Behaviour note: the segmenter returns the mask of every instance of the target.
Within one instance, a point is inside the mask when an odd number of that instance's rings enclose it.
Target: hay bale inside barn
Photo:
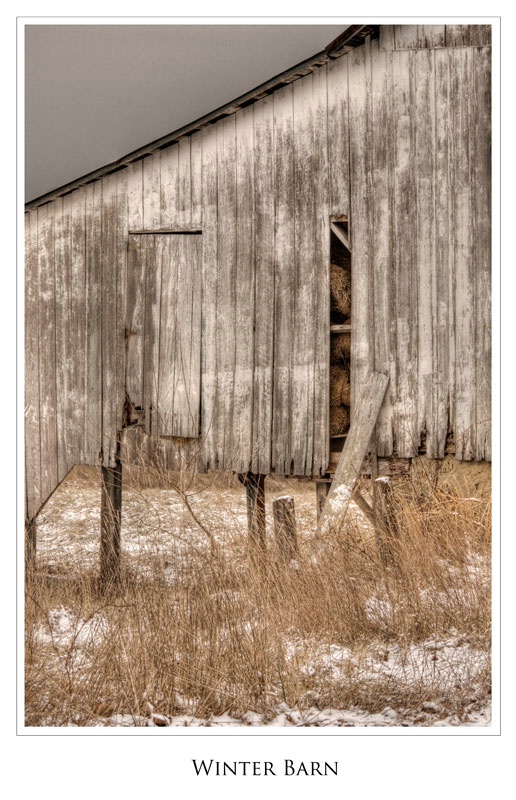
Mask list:
[[[330,339],[330,450],[342,450],[343,441],[332,441],[336,439],[344,439],[349,429],[351,415],[350,411],[351,401],[351,372],[350,363],[351,353],[352,305],[351,254],[348,233],[348,226],[342,222],[332,222],[333,227],[330,242],[330,256],[331,260],[330,271]]]

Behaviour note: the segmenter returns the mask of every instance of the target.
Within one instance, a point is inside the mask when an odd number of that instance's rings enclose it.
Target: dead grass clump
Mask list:
[[[144,726],[155,712],[171,719],[181,715],[204,720],[227,711],[237,720],[250,711],[273,719],[281,705],[304,710],[356,706],[374,713],[389,705],[423,726],[452,712],[459,717],[476,704],[485,703],[489,694],[490,588],[490,502],[452,493],[432,475],[421,471],[395,483],[392,497],[395,528],[384,532],[385,551],[379,552],[374,530],[357,516],[348,515],[344,527],[318,540],[308,531],[298,508],[299,556],[291,565],[280,562],[270,536],[267,551],[250,556],[245,528],[226,509],[237,498],[238,486],[220,488],[222,509],[216,505],[207,476],[178,493],[139,487],[136,471],[126,495],[123,582],[107,596],[100,592],[94,569],[68,574],[39,560],[38,573],[27,585],[25,615],[26,641],[26,724],[36,726],[103,725],[117,713]],[[171,498],[187,499],[196,514],[180,515]],[[218,547],[214,553],[198,523],[210,528]],[[156,506],[166,501],[166,513]]]

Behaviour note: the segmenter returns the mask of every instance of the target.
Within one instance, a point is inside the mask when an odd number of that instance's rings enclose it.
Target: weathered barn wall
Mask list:
[[[29,212],[26,216],[25,314],[26,332],[25,372],[26,378],[25,412],[27,516],[31,518],[75,464],[98,464],[101,450],[106,463],[115,462],[117,431],[120,427],[125,397],[123,381],[125,365],[125,290],[127,235],[127,174],[121,171]]]
[[[341,157],[341,142],[328,149],[326,69],[288,86],[178,144],[128,167],[129,230],[201,227],[203,251],[202,275],[198,276],[203,286],[202,329],[202,424],[205,466],[266,473],[273,469],[300,474],[318,473],[327,466],[328,342],[328,279],[330,202],[340,213],[347,213],[348,191],[337,175],[348,173],[347,160]],[[329,153],[333,156],[335,192],[330,194]]]
[[[329,215],[350,214],[353,252],[352,387],[355,399],[370,368],[390,373],[390,383],[378,428],[380,455],[414,456],[425,440],[428,456],[442,457],[448,432],[453,431],[458,459],[490,459],[489,73],[489,26],[383,26],[378,39],[316,68],[313,72],[167,148],[27,213],[26,247],[26,448],[27,514],[30,519],[75,463],[96,464],[101,450],[105,465],[114,465],[128,386],[133,404],[145,404],[144,351],[137,341],[144,333],[145,288],[137,289],[128,232],[177,228],[202,230],[202,258],[194,276],[201,288],[200,419],[203,463],[205,467],[312,475],[324,472],[328,459],[329,353]],[[154,274],[146,242],[145,281]]]
[[[429,457],[443,458],[448,432],[452,430],[458,459],[490,460],[491,405],[490,180],[490,46],[467,46],[479,40],[479,31],[464,30],[462,40],[456,27],[436,30],[432,49],[419,49],[418,43],[431,38],[426,26],[399,26],[349,54],[349,120],[351,163],[351,203],[353,250],[353,311],[352,387],[356,395],[368,370],[388,371],[390,383],[377,427],[379,455],[415,456],[422,443]],[[438,44],[445,35],[462,46],[444,48]]]

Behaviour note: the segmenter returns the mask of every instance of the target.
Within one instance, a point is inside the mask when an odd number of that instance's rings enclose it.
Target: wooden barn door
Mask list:
[[[133,421],[139,421],[149,434],[168,437],[197,438],[200,432],[201,317],[201,234],[148,234],[130,234],[128,264],[126,337],[127,347],[126,388],[128,412]]]

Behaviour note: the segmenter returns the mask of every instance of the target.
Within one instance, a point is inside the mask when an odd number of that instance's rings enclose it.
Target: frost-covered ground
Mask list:
[[[164,575],[173,581],[175,568],[192,549],[209,550],[209,541],[198,524],[204,525],[218,538],[227,538],[227,532],[232,531],[232,542],[239,538],[245,543],[247,532],[247,514],[245,490],[234,480],[222,484],[202,477],[198,489],[187,489],[188,502],[196,518],[190,513],[178,492],[172,488],[133,488],[124,484],[123,497],[122,541],[123,555],[132,564],[140,569],[160,559],[164,567]],[[38,561],[53,569],[69,568],[70,564],[80,562],[81,567],[98,565],[100,518],[100,489],[93,470],[89,468],[75,468],[44,508],[38,519]],[[267,536],[273,537],[271,502],[287,490],[294,498],[297,519],[306,535],[314,535],[316,523],[315,485],[311,482],[294,480],[278,482],[267,480],[266,487]],[[361,515],[356,508],[351,513]]]
[[[375,714],[360,708],[322,708],[314,706],[302,711],[280,702],[266,715],[248,711],[235,716],[225,715],[196,718],[194,701],[177,695],[173,702],[178,711],[174,716],[164,715],[155,699],[146,703],[146,714],[142,716],[118,715],[113,708],[99,706],[93,726],[145,726],[217,727],[240,726],[295,727],[490,726],[490,708],[481,701],[481,692],[475,690],[476,678],[488,666],[489,654],[474,648],[460,632],[451,629],[447,635],[402,648],[398,644],[376,643],[357,652],[330,642],[324,646],[298,641],[294,635],[283,642],[287,659],[295,659],[302,674],[312,679],[316,676],[336,684],[355,679],[374,695],[375,685],[391,683],[398,693],[417,685],[419,693],[428,698],[406,709],[386,707]],[[178,494],[172,489],[124,491],[123,548],[126,559],[140,570],[155,569],[156,559],[172,584],[180,577],[182,557],[193,547],[208,548],[208,543]],[[50,572],[61,573],[72,563],[93,566],[98,562],[99,489],[87,471],[77,471],[45,507],[38,524],[38,562]],[[47,652],[58,668],[64,665],[76,675],[87,669],[93,652],[110,634],[110,620],[100,612],[85,620],[66,607],[58,606],[49,612],[46,624],[40,623],[33,632],[34,643]],[[209,524],[211,530],[230,528],[245,537],[247,520],[244,490],[237,486],[212,489],[207,485],[199,494],[190,496],[191,507],[202,524]],[[288,493],[294,495],[299,526],[311,534],[315,528],[315,491],[312,483],[289,481]],[[461,706],[460,716],[448,711],[440,693],[465,686],[473,688]],[[385,600],[371,597],[366,610],[370,617],[388,617],[392,610]],[[268,500],[285,492],[285,485],[273,485]]]
[[[490,708],[478,706],[478,698],[473,691],[460,716],[447,714],[437,689],[447,685],[460,687],[462,683],[474,684],[475,673],[487,663],[486,654],[471,647],[462,636],[457,634],[442,639],[433,638],[403,650],[397,645],[371,647],[367,653],[354,654],[350,649],[335,645],[314,648],[312,656],[301,665],[301,671],[308,676],[319,675],[336,683],[349,679],[350,675],[369,685],[373,695],[376,681],[391,680],[398,691],[417,683],[419,690],[424,686],[436,700],[422,702],[418,708],[395,710],[387,706],[378,713],[371,713],[355,707],[344,709],[311,707],[304,711],[290,708],[284,703],[279,703],[274,712],[264,715],[249,711],[236,718],[227,714],[200,719],[195,716],[195,702],[177,694],[173,701],[182,712],[171,717],[160,713],[159,707],[147,701],[147,716],[118,715],[99,705],[96,726],[159,726],[202,727],[255,726],[282,727],[336,727],[437,726],[486,726],[490,724]],[[34,633],[34,643],[51,648],[55,658],[66,664],[66,669],[77,674],[88,668],[91,650],[110,634],[109,622],[101,612],[85,622],[67,609],[62,607],[52,610],[47,625],[40,625]],[[292,641],[288,644],[292,658],[306,651],[306,643]]]

